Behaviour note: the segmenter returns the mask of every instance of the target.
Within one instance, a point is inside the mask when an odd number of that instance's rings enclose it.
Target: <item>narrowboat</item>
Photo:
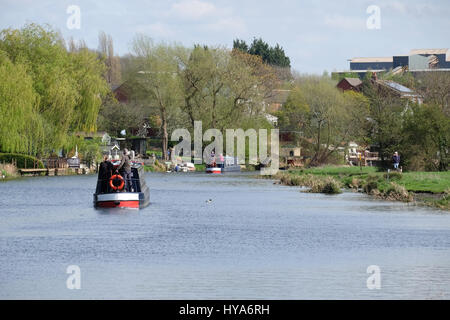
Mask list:
[[[102,176],[99,171],[99,177],[97,183],[96,191],[93,196],[94,207],[99,208],[142,208],[147,206],[150,202],[149,189],[145,181],[145,175],[143,163],[132,161],[131,170],[132,170],[131,185],[130,191],[125,189],[125,182],[121,173],[116,170],[121,161],[117,160],[112,162],[113,173],[110,178],[104,179],[99,178]]]
[[[223,160],[224,161],[218,161],[218,163],[214,163],[210,165],[207,165],[206,172],[206,173],[217,174],[228,172],[239,172],[241,171],[241,167],[238,163],[238,159],[237,157],[225,156]]]

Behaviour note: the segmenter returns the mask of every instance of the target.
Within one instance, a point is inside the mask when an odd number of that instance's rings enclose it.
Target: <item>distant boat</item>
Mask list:
[[[195,172],[196,170],[195,165],[193,163],[189,162],[185,162],[180,165],[180,171],[185,172]]]
[[[216,163],[212,165],[208,165],[206,169],[206,173],[217,174],[228,172],[239,172],[241,171],[241,167],[238,163],[238,159],[237,157],[225,156],[223,162],[219,161],[219,163]]]

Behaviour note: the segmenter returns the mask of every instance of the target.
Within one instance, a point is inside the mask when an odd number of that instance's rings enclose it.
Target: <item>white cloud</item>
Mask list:
[[[325,25],[338,29],[358,29],[362,30],[366,28],[366,21],[365,19],[346,16],[343,16],[338,14],[334,14],[332,15],[327,15],[324,20]]]
[[[197,20],[208,16],[217,15],[218,11],[215,5],[211,3],[203,1],[197,0],[181,0],[183,1],[172,4],[171,10],[177,17],[192,20]]]
[[[135,30],[140,33],[144,33],[147,34],[152,37],[169,37],[173,35],[174,35],[174,33],[170,26],[167,25],[160,22],[155,22],[157,23],[147,24],[137,26]]]
[[[435,6],[428,3],[405,3],[401,1],[388,1],[390,2],[380,4],[382,11],[385,10],[388,12],[391,11],[405,15],[412,15],[416,17],[419,17],[423,15],[433,15],[439,13],[439,8]]]
[[[212,31],[221,32],[225,31],[231,33],[232,33],[236,36],[244,35],[247,31],[247,29],[245,23],[241,18],[237,17],[226,17],[220,19],[216,22],[207,25]]]

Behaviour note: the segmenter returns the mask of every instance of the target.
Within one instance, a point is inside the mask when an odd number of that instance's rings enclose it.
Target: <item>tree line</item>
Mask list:
[[[291,92],[286,102],[278,112],[280,130],[296,132],[296,139],[303,148],[306,154],[311,154],[310,165],[316,166],[336,161],[337,151],[347,148],[348,142],[353,141],[364,147],[370,147],[379,152],[382,168],[390,167],[392,154],[397,151],[401,154],[402,166],[407,170],[448,171],[449,159],[450,125],[450,77],[447,73],[430,72],[416,77],[408,73],[393,76],[387,73],[380,80],[394,80],[407,86],[419,94],[423,101],[422,104],[400,96],[380,85],[368,73],[364,80],[361,92],[349,91],[343,92],[335,87],[338,82],[328,77],[298,76],[291,86]]]
[[[30,23],[19,29],[4,29],[0,34],[0,151],[45,156],[60,150],[71,150],[80,142],[77,132],[93,132],[99,129],[117,136],[121,130],[141,127],[144,122],[159,130],[162,141],[161,146],[166,157],[170,132],[179,127],[193,129],[194,121],[202,120],[204,128],[249,128],[272,127],[265,117],[264,101],[279,83],[274,69],[259,56],[238,50],[198,45],[188,48],[178,44],[155,43],[146,35],[136,35],[133,41],[131,53],[121,57],[115,55],[111,36],[100,32],[98,50],[90,50],[83,41],[76,42],[72,39],[65,41],[60,34],[47,25],[41,25]],[[127,88],[130,101],[126,105],[117,101],[111,91],[112,86],[122,85]],[[81,146],[90,154],[95,154],[90,146]]]
[[[202,121],[204,130],[211,128],[222,130],[229,128],[267,128],[272,126],[265,118],[264,100],[272,94],[279,81],[273,68],[264,62],[261,57],[236,50],[230,50],[225,48],[196,45],[191,49],[178,44],[154,43],[151,38],[144,35],[138,35],[133,39],[133,52],[122,58],[123,64],[122,75],[129,100],[125,106],[115,101],[107,102],[99,113],[104,122],[106,129],[117,130],[121,127],[107,127],[114,123],[115,110],[128,110],[127,114],[120,113],[128,120],[121,124],[130,129],[140,120],[149,122],[150,126],[159,128],[162,141],[162,150],[166,159],[170,132],[176,128],[186,128],[193,133],[194,121]]]

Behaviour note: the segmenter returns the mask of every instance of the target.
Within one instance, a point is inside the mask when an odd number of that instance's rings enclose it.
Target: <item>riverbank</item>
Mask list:
[[[315,192],[331,194],[339,193],[342,187],[357,192],[362,192],[381,199],[409,202],[431,206],[446,210],[450,210],[450,172],[406,172],[402,173],[396,172],[379,172],[373,167],[363,167],[362,169],[358,167],[336,166],[327,166],[318,168],[296,169],[281,171],[270,177],[277,180],[284,185],[309,187],[309,192]]]

